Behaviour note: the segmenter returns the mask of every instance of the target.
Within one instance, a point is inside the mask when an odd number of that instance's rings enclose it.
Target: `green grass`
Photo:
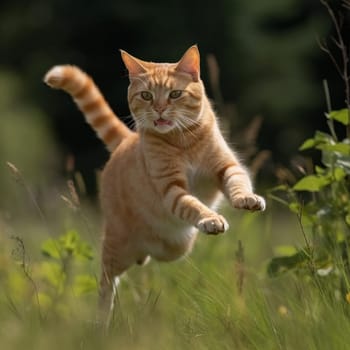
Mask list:
[[[274,246],[286,244],[302,244],[302,236],[296,218],[270,203],[266,213],[245,213],[224,207],[223,213],[229,220],[231,229],[225,235],[213,236],[200,235],[192,254],[174,263],[158,263],[153,261],[145,267],[134,266],[121,280],[113,321],[109,333],[105,334],[95,322],[97,290],[79,294],[74,286],[74,278],[82,273],[98,280],[100,215],[96,207],[85,204],[74,210],[66,204],[73,199],[66,188],[50,193],[49,202],[45,194],[40,200],[31,185],[26,182],[21,173],[17,173],[12,184],[16,199],[7,210],[0,213],[0,323],[1,349],[96,349],[268,349],[344,349],[350,343],[348,309],[349,305],[343,300],[337,300],[335,293],[324,286],[321,294],[318,285],[292,273],[273,279],[266,276],[267,263],[274,253]],[[74,230],[93,247],[96,258],[92,261],[73,260],[65,271],[69,278],[62,280],[59,268],[60,263],[42,255],[41,248],[44,241],[58,237],[70,230]],[[238,254],[239,241],[244,249]],[[64,202],[61,198],[61,193],[67,198]]]
[[[99,225],[99,215],[93,207],[84,206],[79,212],[67,208],[57,195],[57,201],[50,202],[50,207],[40,204],[40,211],[30,200],[23,203],[28,213],[19,221],[14,209],[7,214],[3,213],[0,220],[0,282],[2,287],[0,293],[0,336],[2,349],[69,349],[258,349],[350,349],[350,338],[349,305],[325,284],[321,288],[314,281],[291,273],[272,279],[266,276],[266,266],[273,253],[273,247],[280,244],[298,244],[302,238],[295,218],[270,204],[266,213],[245,213],[223,208],[232,228],[227,234],[216,237],[201,235],[191,255],[174,263],[162,263],[152,262],[144,267],[134,266],[122,279],[119,289],[113,321],[109,333],[105,334],[95,322],[96,290],[85,294],[77,294],[72,285],[67,283],[63,294],[49,302],[42,294],[53,295],[55,290],[49,284],[43,268],[51,260],[41,255],[40,248],[43,241],[73,229],[77,230],[81,236],[94,247],[96,258],[91,262],[74,262],[71,273],[87,273],[97,278],[98,273]],[[23,256],[11,234],[20,237],[24,242],[26,271],[23,267]],[[237,255],[239,240],[244,248],[244,260],[242,253]],[[23,198],[27,196],[26,190],[22,193]],[[26,211],[21,207],[21,215]]]

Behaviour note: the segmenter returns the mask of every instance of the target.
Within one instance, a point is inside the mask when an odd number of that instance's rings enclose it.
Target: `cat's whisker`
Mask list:
[[[201,124],[201,120],[195,119],[192,117],[187,116],[187,113],[189,113],[185,110],[179,110],[179,114],[180,118],[184,119],[187,122],[192,125],[199,125]]]
[[[178,124],[178,121],[174,123],[174,127],[177,132],[178,130],[178,134],[181,139],[181,144],[184,145],[185,143],[185,137],[183,132],[183,128],[179,122]]]
[[[191,125],[186,125],[186,123],[184,123],[180,118],[178,119],[177,120],[178,124],[181,126],[182,130],[186,131],[189,134],[195,139],[199,138],[198,137],[190,128]]]
[[[180,120],[180,118],[183,122],[185,124],[189,127],[193,126],[197,126],[201,125],[201,121],[188,116],[187,115],[188,112],[186,110],[182,110],[180,109],[178,114],[177,115],[177,119]]]
[[[149,128],[151,126],[147,125],[149,124],[151,119],[152,113],[148,112],[146,112],[141,115],[138,115],[136,119],[135,117],[135,121],[137,128],[137,130],[144,130]]]
[[[126,122],[126,124],[131,130],[135,131],[136,123],[137,122],[133,119],[129,120]]]
[[[191,130],[188,130],[188,128],[180,122],[176,124],[176,127],[178,131],[178,134],[181,139],[181,143],[182,145],[186,145],[190,139],[197,140],[197,136],[194,134],[193,134]]]

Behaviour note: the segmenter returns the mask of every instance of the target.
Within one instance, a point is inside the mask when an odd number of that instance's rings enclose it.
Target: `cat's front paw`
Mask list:
[[[232,204],[234,208],[241,209],[245,209],[253,211],[264,211],[266,207],[266,203],[264,198],[253,193],[249,193],[235,197],[232,201]]]
[[[206,217],[200,220],[196,226],[201,231],[208,234],[217,234],[222,233],[228,230],[229,226],[226,220],[223,216],[217,214],[207,217]]]

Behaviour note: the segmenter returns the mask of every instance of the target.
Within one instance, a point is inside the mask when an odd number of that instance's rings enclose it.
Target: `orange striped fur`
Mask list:
[[[121,141],[131,133],[127,127],[118,119],[107,103],[99,90],[91,78],[77,67],[68,65],[62,66],[55,66],[45,76],[44,80],[50,87],[63,90],[70,94],[79,108],[85,116],[86,120],[95,130],[100,139],[104,142],[109,150],[112,151],[119,145]]]
[[[116,117],[91,79],[78,68],[71,66],[56,66],[47,73],[45,80],[51,87],[63,89],[71,95],[89,123],[112,153],[102,175],[100,198],[105,221],[105,230],[102,252],[102,270],[100,294],[101,307],[107,314],[113,300],[114,279],[135,263],[142,264],[150,257],[163,261],[172,261],[191,251],[198,230],[210,234],[217,234],[228,230],[226,219],[214,211],[223,194],[233,207],[251,210],[265,210],[265,200],[253,192],[248,173],[225,141],[219,129],[214,112],[206,95],[199,73],[199,53],[196,46],[191,46],[178,63],[155,63],[142,61],[122,51],[122,58],[129,72],[130,84],[128,90],[128,100],[130,109],[136,125],[136,132],[129,131]]]

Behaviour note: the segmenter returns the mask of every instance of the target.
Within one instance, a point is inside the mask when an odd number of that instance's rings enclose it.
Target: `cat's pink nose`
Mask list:
[[[153,107],[154,110],[160,114],[161,114],[166,110],[167,106],[165,105],[159,104],[155,104]]]

